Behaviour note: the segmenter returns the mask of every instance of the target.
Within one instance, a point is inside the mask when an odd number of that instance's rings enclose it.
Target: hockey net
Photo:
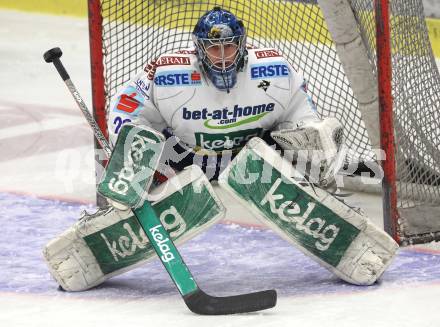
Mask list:
[[[110,99],[120,87],[148,63],[164,53],[192,46],[191,32],[199,17],[214,6],[221,6],[242,19],[247,30],[247,42],[254,47],[272,47],[278,49],[296,70],[302,72],[308,82],[308,91],[316,105],[320,116],[336,116],[343,124],[347,150],[346,167],[348,172],[359,164],[376,161],[379,144],[379,114],[377,97],[376,30],[373,0],[307,1],[252,0],[224,1],[159,0],[155,1],[129,0],[89,0],[89,12],[91,39],[93,90],[95,114],[101,127],[105,128],[105,118]],[[396,160],[399,215],[397,237],[402,243],[425,242],[440,238],[440,77],[431,48],[423,12],[422,0],[391,1],[391,27],[393,79],[395,154]]]

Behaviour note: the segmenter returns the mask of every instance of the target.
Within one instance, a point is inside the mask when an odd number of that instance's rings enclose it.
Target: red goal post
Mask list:
[[[382,181],[382,194],[384,222],[384,228],[399,244],[401,241],[401,235],[398,224],[399,214],[397,207],[397,199],[395,149],[393,114],[392,83],[391,44],[390,25],[389,0],[375,0],[376,34],[376,48],[379,104],[380,130],[380,140],[381,148],[385,153],[386,156],[382,163],[384,174]]]
[[[308,90],[322,117],[331,116],[338,118],[343,125],[347,151],[344,173],[351,174],[359,167],[373,163],[378,159],[376,149],[385,149],[387,159],[384,165],[385,176],[383,189],[385,227],[400,243],[407,244],[440,239],[440,79],[429,41],[423,10],[422,0],[402,0],[389,3],[384,0],[309,0],[304,2],[275,0],[220,0],[216,1],[166,0],[151,1],[133,0],[89,0],[90,42],[92,70],[93,108],[99,125],[106,134],[106,116],[110,99],[119,87],[127,81],[146,64],[163,53],[191,46],[190,32],[198,18],[206,11],[217,5],[231,11],[243,20],[247,30],[249,44],[258,47],[274,47],[284,55],[294,68],[303,73],[308,83]],[[387,33],[380,33],[376,39],[376,27],[383,28],[384,17],[389,17],[390,38],[389,49],[389,60],[392,76],[386,81],[382,60],[375,56],[385,49],[379,38]],[[391,117],[383,116],[384,104],[394,99]],[[384,4],[391,4],[388,14],[383,11],[376,14],[375,10],[384,8]],[[378,89],[388,89],[392,95],[387,98]],[[395,166],[395,178],[391,177]]]

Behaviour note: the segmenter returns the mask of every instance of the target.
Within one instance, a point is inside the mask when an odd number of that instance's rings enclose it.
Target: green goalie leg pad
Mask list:
[[[346,281],[357,285],[369,285],[375,282],[389,265],[398,248],[397,243],[385,232],[374,225],[364,216],[322,189],[309,185],[300,184],[291,177],[299,175],[293,166],[259,138],[252,138],[220,176],[219,181],[220,186],[230,192],[232,196],[251,209],[257,218],[307,255]]]
[[[133,269],[156,256],[154,251],[137,219],[133,215],[131,210],[122,211],[112,208],[106,208],[92,215],[86,214],[76,223],[61,235],[47,244],[43,252],[50,271],[52,275],[62,288],[68,291],[80,291],[88,289],[101,283],[111,277]],[[191,166],[150,192],[148,198],[160,220],[176,244],[180,244],[194,237],[211,226],[224,217],[225,209],[214,192],[208,180],[199,167]]]
[[[165,139],[162,134],[145,126],[129,124],[124,124],[121,129],[104,175],[98,186],[98,192],[107,198],[123,206],[134,208],[142,206],[146,196],[146,191],[149,189],[163,149]]]

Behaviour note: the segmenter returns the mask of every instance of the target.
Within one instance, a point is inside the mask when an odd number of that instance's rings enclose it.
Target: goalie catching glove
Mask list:
[[[271,136],[285,151],[285,158],[291,161],[296,161],[297,170],[307,177],[310,182],[318,184],[325,187],[331,184],[334,180],[334,174],[338,165],[337,161],[339,152],[343,142],[343,130],[341,125],[336,118],[329,117],[321,121],[312,120],[298,123],[297,128],[291,129],[284,129],[272,132]]]

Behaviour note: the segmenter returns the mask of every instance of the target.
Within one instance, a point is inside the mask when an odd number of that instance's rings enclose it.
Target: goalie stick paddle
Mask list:
[[[194,313],[206,315],[219,315],[250,312],[262,310],[274,307],[276,305],[277,295],[275,290],[270,290],[233,296],[221,297],[216,297],[208,295],[199,288],[188,268],[164,227],[149,203],[145,201],[144,205],[140,208],[132,210],[165,268],[181,294],[188,308]],[[54,48],[44,52],[44,60],[48,63],[53,63],[92,129],[96,138],[109,158],[111,154],[111,149],[107,141],[70,78],[60,59],[62,52],[60,48]],[[162,244],[165,239],[174,259],[169,260],[161,255],[162,251],[155,237],[159,233],[162,235],[158,238]]]

